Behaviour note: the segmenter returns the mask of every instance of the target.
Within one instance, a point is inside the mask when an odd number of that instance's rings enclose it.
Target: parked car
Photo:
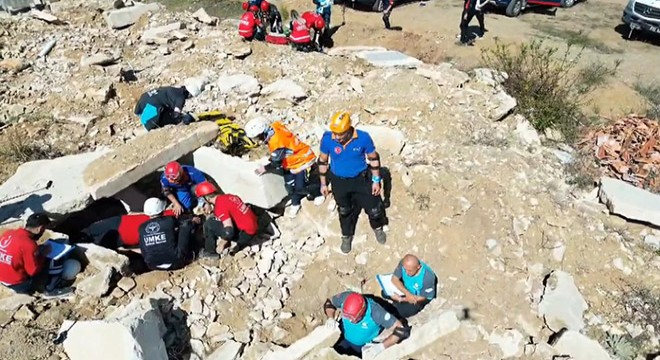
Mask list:
[[[622,18],[622,21],[629,26],[630,30],[627,38],[630,38],[635,30],[639,30],[645,32],[660,35],[660,1],[656,0],[630,0],[624,10]]]
[[[557,7],[569,8],[573,6],[578,0],[494,0],[493,2],[494,6],[500,8],[504,8],[507,16],[512,17],[516,17],[524,10],[529,7],[534,6]]]

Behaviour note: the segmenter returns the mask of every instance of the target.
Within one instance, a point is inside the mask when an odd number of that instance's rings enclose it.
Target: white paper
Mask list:
[[[376,275],[376,277],[381,287],[386,295],[389,296],[395,295],[404,296],[404,294],[400,290],[396,288],[392,282],[392,274],[383,274],[381,275]]]

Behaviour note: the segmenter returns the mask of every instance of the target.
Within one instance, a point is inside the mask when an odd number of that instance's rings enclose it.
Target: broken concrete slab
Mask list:
[[[292,344],[288,347],[280,350],[268,352],[261,360],[282,360],[280,359],[295,360],[302,359],[307,354],[316,350],[333,346],[339,338],[341,333],[339,329],[330,329],[324,326],[320,326],[311,331],[308,335]]]
[[[104,15],[107,23],[112,29],[122,29],[132,25],[139,20],[140,17],[150,12],[158,12],[161,6],[157,3],[147,3],[149,4],[135,2],[133,6],[123,8],[109,11]]]
[[[216,17],[211,16],[206,12],[204,8],[200,8],[200,9],[193,13],[192,16],[194,19],[205,24],[214,26],[215,25],[216,25],[219,19]]]
[[[177,159],[214,140],[218,133],[218,126],[213,122],[201,122],[188,125],[169,126],[151,131],[119,147],[112,152],[106,154],[90,164],[85,168],[83,176],[85,185],[94,199],[113,196],[169,162]]]
[[[60,22],[58,18],[55,16],[51,14],[44,11],[36,10],[31,10],[30,12],[30,16],[37,19],[44,21],[50,24],[54,24]]]
[[[367,51],[357,52],[355,55],[360,58],[364,59],[374,66],[383,67],[401,67],[414,68],[423,64],[423,62],[418,59],[412,57],[397,51],[387,50],[378,50],[374,51]]]
[[[106,295],[109,291],[110,283],[114,270],[112,267],[106,267],[98,273],[81,281],[77,286],[77,290],[79,290],[88,295],[96,298],[100,298]]]
[[[612,359],[606,350],[596,341],[591,339],[577,331],[568,330],[562,333],[554,346],[555,351],[560,355],[568,355],[574,360],[612,360]]]
[[[222,95],[234,92],[238,94],[251,96],[254,95],[258,95],[261,89],[261,86],[256,78],[245,74],[235,74],[222,76],[216,81],[216,86]]]
[[[488,104],[489,107],[488,112],[488,117],[493,121],[498,121],[503,120],[506,116],[510,114],[517,105],[516,99],[509,95],[505,91],[501,90],[489,97]]]
[[[129,258],[112,250],[90,243],[81,243],[76,245],[76,251],[88,261],[89,265],[100,271],[103,271],[109,268],[111,268],[123,275],[127,275],[130,273]]]
[[[21,306],[30,304],[35,301],[35,298],[31,296],[23,294],[14,294],[1,300],[0,301],[0,311],[14,311],[20,308]]]
[[[406,142],[405,136],[401,131],[383,126],[369,125],[363,125],[361,124],[356,126],[356,129],[363,130],[370,134],[373,140],[377,150],[383,154],[387,152],[394,155],[400,154]]]
[[[162,338],[166,331],[162,316],[156,305],[149,300],[140,300],[136,299],[125,307],[119,309],[103,320],[83,321],[64,321],[59,332],[68,331],[63,344],[65,352],[70,360],[85,360],[89,359],[102,360],[167,360],[168,358],[165,345]]]
[[[181,22],[176,22],[165,25],[151,28],[144,31],[141,36],[142,41],[147,42],[154,41],[159,44],[158,40],[163,38],[169,41],[171,37],[167,34],[178,30],[185,29],[185,24]]]
[[[34,4],[34,0],[0,0],[0,8],[10,13],[18,12],[30,9]]]
[[[314,351],[302,358],[302,360],[354,360],[355,358],[354,356],[344,355],[339,354],[332,348],[321,348],[323,349],[318,349]]]
[[[208,356],[205,358],[208,360],[237,360],[239,359],[244,346],[244,344],[234,341],[231,340],[227,341],[221,346]]]
[[[119,59],[113,55],[104,53],[97,53],[97,54],[81,57],[81,66],[84,67],[93,66],[91,65],[105,66],[113,64]]]
[[[605,204],[611,213],[619,215],[627,219],[649,223],[660,226],[660,196],[652,193],[623,181],[607,177],[602,177],[600,182],[599,197],[601,202]]]
[[[190,94],[194,97],[199,96],[204,90],[206,85],[209,84],[210,80],[207,76],[202,75],[200,76],[188,78],[184,81],[184,85]]]
[[[250,162],[243,159],[225,154],[217,149],[209,147],[201,147],[193,153],[194,166],[214,179],[221,188],[223,192],[237,195],[245,202],[267,209],[274,207],[282,201],[287,195],[283,178],[274,174],[257,175],[253,172],[262,164],[255,162]]]
[[[408,358],[412,354],[434,343],[440,338],[449,334],[459,329],[460,323],[456,315],[453,311],[445,311],[430,321],[418,327],[413,327],[409,338],[402,342],[388,348],[375,357],[374,360],[383,360]]]
[[[588,309],[588,305],[575,285],[571,275],[562,271],[556,270],[550,273],[544,281],[545,285],[544,292],[538,307],[538,316],[543,318],[547,326],[554,332],[558,332],[563,328],[578,331],[584,328],[583,312]]]
[[[488,340],[489,344],[492,344],[498,346],[501,352],[501,359],[505,359],[513,357],[519,357],[523,355],[524,348],[523,335],[518,330],[512,329],[507,329],[503,331],[495,331],[489,335]]]
[[[7,199],[20,194],[26,194],[12,201],[5,202],[0,209],[0,224],[4,225],[17,222],[36,212],[44,211],[55,216],[63,216],[75,211],[81,210],[91,203],[93,199],[85,188],[82,173],[88,164],[108,153],[110,149],[100,149],[94,152],[66,156],[48,160],[40,160],[28,162],[19,166],[15,174],[0,186],[0,199]],[[49,188],[44,189],[50,180],[52,182]]]
[[[449,63],[442,63],[436,65],[426,64],[422,65],[417,68],[416,73],[421,76],[434,81],[438,85],[444,87],[459,88],[461,87],[470,80],[469,75],[456,69]]]
[[[485,85],[493,87],[496,87],[501,84],[508,79],[508,75],[506,72],[498,71],[493,69],[485,68],[476,68],[471,71],[476,81]]]
[[[383,47],[369,46],[363,46],[357,45],[359,46],[348,46],[334,47],[328,50],[327,54],[331,56],[345,56],[354,55],[360,52],[387,51],[387,49]]]
[[[268,96],[272,100],[288,100],[295,103],[306,98],[307,94],[306,90],[292,80],[284,78],[276,81],[268,85],[262,89],[261,94]]]

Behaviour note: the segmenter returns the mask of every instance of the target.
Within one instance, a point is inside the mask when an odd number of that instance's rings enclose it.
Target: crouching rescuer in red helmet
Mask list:
[[[267,1],[263,0],[260,5],[261,12],[265,18],[268,23],[270,32],[279,33],[283,33],[282,21],[281,14],[276,6],[272,4]]]
[[[320,49],[321,45],[324,34],[325,36],[326,23],[323,17],[319,14],[313,11],[305,11],[301,16],[304,20],[310,30],[313,30],[314,34],[312,40]]]
[[[243,39],[248,41],[257,40],[262,41],[265,39],[266,33],[265,25],[259,16],[260,8],[255,5],[248,5],[248,3],[243,3],[243,9],[247,11],[240,18],[238,30],[239,34]]]
[[[289,40],[294,48],[299,51],[306,52],[316,51],[319,50],[316,44],[312,40],[312,38],[309,25],[306,23],[305,19],[299,16],[296,10],[291,10],[291,21],[289,25],[290,34],[289,35]]]
[[[361,294],[349,291],[345,291],[334,296],[324,302],[324,311],[327,318],[325,326],[334,329],[339,328],[342,333],[340,340],[334,347],[337,352],[344,355],[357,356],[363,359],[373,359],[385,349],[409,337],[411,328],[403,325],[400,321],[372,299]],[[375,342],[383,330],[391,331],[391,334],[380,342]],[[337,310],[341,311],[341,318],[337,321]]]

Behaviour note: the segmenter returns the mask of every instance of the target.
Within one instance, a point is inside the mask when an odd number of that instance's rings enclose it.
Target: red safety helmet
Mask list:
[[[243,2],[242,5],[242,9],[246,11],[248,10],[249,6],[247,2]]]
[[[183,169],[179,163],[175,161],[173,161],[168,163],[165,167],[165,176],[168,181],[174,182],[176,183],[181,180],[181,179],[183,175]]]
[[[255,5],[251,5],[249,8],[249,11],[253,12],[257,12],[259,9],[260,8]]]
[[[363,317],[366,311],[367,303],[364,297],[360,294],[353,292],[347,296],[342,307],[342,317],[346,318],[353,323],[359,322]]]
[[[270,8],[270,3],[264,0],[261,4],[260,7],[263,13],[269,12]]]
[[[197,197],[201,197],[216,193],[217,191],[216,187],[208,181],[206,181],[199,183],[195,188],[195,193]]]
[[[314,23],[315,29],[320,30],[325,28],[325,20],[322,18],[317,18]]]

